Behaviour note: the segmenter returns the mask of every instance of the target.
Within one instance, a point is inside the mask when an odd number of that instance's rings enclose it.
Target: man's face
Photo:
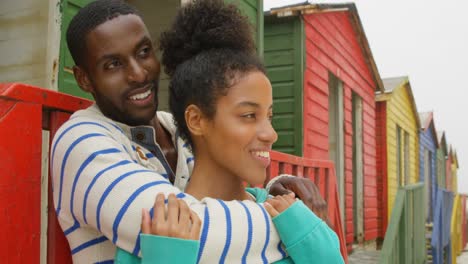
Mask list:
[[[150,36],[141,18],[136,15],[131,14],[118,16],[100,25],[90,32],[86,36],[87,53],[85,59],[84,72],[88,79],[88,87],[80,86],[87,91],[91,92],[102,112],[109,118],[130,125],[148,125],[150,121],[155,115],[158,103],[157,97],[160,69],[160,64],[156,58]]]

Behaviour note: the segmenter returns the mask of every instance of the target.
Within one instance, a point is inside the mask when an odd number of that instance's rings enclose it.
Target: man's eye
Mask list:
[[[113,69],[121,65],[119,61],[117,60],[113,60],[105,64],[105,68],[108,69]]]
[[[151,49],[151,48],[147,46],[147,47],[142,48],[138,53],[138,56],[141,57],[145,57],[150,53]]]

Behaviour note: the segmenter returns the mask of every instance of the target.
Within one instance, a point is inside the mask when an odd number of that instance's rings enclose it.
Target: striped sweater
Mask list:
[[[50,161],[52,173],[54,204],[59,221],[70,245],[74,263],[112,263],[116,250],[116,246],[134,254],[140,254],[139,241],[141,214],[141,208],[152,208],[157,193],[174,193],[180,198],[184,199],[203,221],[198,259],[200,263],[270,263],[283,258],[285,254],[281,247],[280,240],[269,216],[263,206],[254,202],[224,201],[209,198],[199,201],[183,192],[193,167],[193,157],[185,142],[178,136],[170,114],[163,112],[157,112],[158,120],[171,134],[178,153],[178,159],[174,186],[168,181],[169,174],[173,173],[156,142],[155,130],[148,126],[131,127],[114,121],[104,116],[95,104],[87,109],[78,111],[57,131],[52,144]]]

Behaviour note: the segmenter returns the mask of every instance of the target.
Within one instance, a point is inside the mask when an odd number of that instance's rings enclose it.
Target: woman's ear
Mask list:
[[[82,90],[88,93],[94,94],[94,89],[87,74],[83,68],[79,66],[73,66],[73,72],[77,83]]]
[[[193,136],[199,136],[203,135],[204,128],[204,118],[203,114],[201,110],[198,106],[191,104],[186,108],[185,113],[185,119],[187,126],[188,129]]]

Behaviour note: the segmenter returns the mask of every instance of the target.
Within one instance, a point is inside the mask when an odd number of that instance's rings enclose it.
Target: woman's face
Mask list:
[[[225,175],[238,177],[242,180],[255,185],[264,183],[266,175],[266,169],[270,163],[270,151],[273,143],[277,140],[277,134],[271,125],[272,111],[272,88],[269,80],[264,74],[258,71],[253,71],[240,78],[235,85],[228,89],[227,95],[217,98],[215,116],[211,119],[206,120],[206,136],[204,140],[206,144],[205,148],[213,162],[212,163],[219,175]]]

